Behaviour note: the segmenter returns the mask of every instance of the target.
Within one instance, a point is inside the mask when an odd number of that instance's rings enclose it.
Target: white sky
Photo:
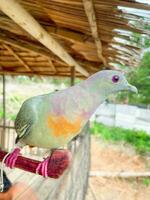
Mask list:
[[[139,9],[133,8],[131,8],[119,6],[118,8],[122,10],[123,10],[123,12],[137,15],[138,16],[147,17],[145,18],[150,18],[150,11],[146,10]],[[150,4],[150,0],[149,0],[149,4]]]
[[[125,12],[133,14],[144,17],[149,18],[150,18],[150,11],[149,10],[145,10],[133,8],[123,7],[119,6],[118,8],[119,8]],[[140,3],[144,3],[150,5],[150,0],[135,0]]]
[[[137,2],[150,4],[150,0],[136,0]]]

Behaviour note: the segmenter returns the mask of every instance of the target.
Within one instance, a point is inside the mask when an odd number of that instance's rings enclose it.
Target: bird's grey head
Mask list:
[[[112,93],[122,91],[124,90],[133,92],[137,93],[138,92],[136,87],[130,84],[129,84],[124,75],[124,74],[119,71],[113,70],[103,70],[95,74],[97,81],[96,85],[97,84],[99,85],[100,89],[102,89],[106,96]],[[94,80],[94,75],[90,78]]]

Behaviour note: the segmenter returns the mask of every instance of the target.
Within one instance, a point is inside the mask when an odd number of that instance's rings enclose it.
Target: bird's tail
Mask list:
[[[4,184],[3,182],[4,185],[3,192],[6,192],[12,185],[11,181],[9,180],[7,176],[5,171],[3,171],[3,176]]]
[[[7,176],[5,171],[3,171],[3,184],[1,190],[1,192],[6,192],[12,185],[11,181],[9,180]]]

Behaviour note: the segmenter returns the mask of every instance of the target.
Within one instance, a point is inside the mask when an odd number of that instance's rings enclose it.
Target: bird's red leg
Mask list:
[[[7,167],[14,168],[16,161],[20,153],[21,149],[18,147],[17,147],[13,150],[14,151],[10,153],[6,158],[4,162]]]
[[[39,164],[38,165],[36,169],[36,173],[43,176],[43,177],[47,177],[56,178],[60,177],[60,175],[62,175],[64,171],[65,170],[67,169],[70,163],[71,159],[71,155],[70,151],[63,149],[64,150],[57,149],[53,149],[50,156],[48,157],[43,161]]]
[[[36,169],[36,173],[38,174],[42,174],[41,175],[46,178],[48,177],[48,164],[50,161],[55,150],[56,149],[53,149],[50,156],[45,159],[43,159],[45,160],[40,163],[39,164]]]

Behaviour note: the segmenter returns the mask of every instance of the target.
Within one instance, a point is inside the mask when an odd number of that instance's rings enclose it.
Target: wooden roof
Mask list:
[[[0,29],[0,74],[31,75],[35,74],[39,75],[62,76],[70,76],[71,71],[69,67],[76,66],[76,75],[79,77],[85,77],[98,71],[105,68],[115,68],[113,63],[117,63],[131,66],[136,66],[139,61],[140,49],[136,43],[136,41],[133,42],[132,33],[149,34],[148,30],[144,30],[142,25],[144,16],[147,21],[150,20],[150,15],[146,14],[150,9],[150,4],[143,3],[133,0],[78,0],[53,0],[49,1],[45,0],[17,0],[19,1],[11,0],[8,1],[2,0],[0,2]],[[29,18],[27,22],[31,27],[29,31],[25,27],[26,25],[22,16],[17,21],[16,16],[19,17],[19,12],[24,14],[24,12],[16,7],[16,11],[14,15],[12,10],[13,10],[15,3],[25,9],[46,31],[53,37],[49,39],[46,45],[43,40],[43,33],[37,37],[30,32],[36,31],[36,26],[32,25]],[[133,13],[129,10],[123,10],[126,8],[136,8]],[[139,23],[139,26],[135,26],[134,22]],[[51,43],[49,43],[50,39],[54,39]],[[57,45],[52,46],[57,42]]]

